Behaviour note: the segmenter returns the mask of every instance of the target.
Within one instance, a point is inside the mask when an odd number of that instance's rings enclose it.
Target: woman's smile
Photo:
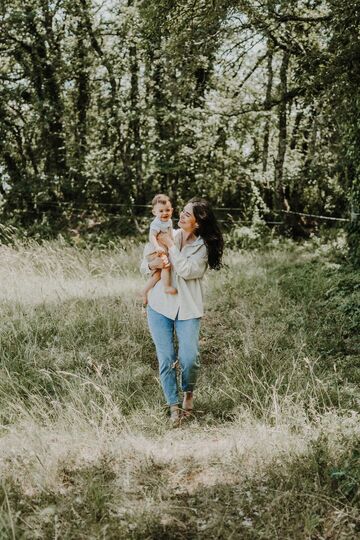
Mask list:
[[[196,225],[196,221],[193,212],[192,204],[188,203],[180,213],[180,218],[178,223],[185,231],[185,228],[189,230],[189,231],[193,231],[194,230]]]

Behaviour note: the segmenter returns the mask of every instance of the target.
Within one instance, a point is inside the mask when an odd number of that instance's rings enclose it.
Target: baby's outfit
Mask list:
[[[147,258],[150,257],[156,253],[155,247],[151,241],[151,236],[156,235],[161,232],[167,233],[168,231],[171,235],[172,229],[172,220],[170,219],[165,222],[161,221],[159,217],[155,217],[150,225],[149,237],[149,241],[146,245],[145,249],[145,253],[144,253]]]
[[[157,217],[155,217],[151,223],[150,226],[149,240],[152,234],[157,234],[161,232],[171,232],[172,226],[172,220],[170,219],[165,222],[161,221],[161,219]]]

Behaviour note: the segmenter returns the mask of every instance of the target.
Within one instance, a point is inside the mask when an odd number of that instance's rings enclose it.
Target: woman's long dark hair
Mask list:
[[[192,206],[195,219],[198,226],[195,233],[203,239],[207,249],[209,267],[216,270],[220,269],[222,265],[222,259],[224,247],[224,240],[219,225],[212,209],[208,201],[204,199],[195,197],[190,200],[189,202]]]

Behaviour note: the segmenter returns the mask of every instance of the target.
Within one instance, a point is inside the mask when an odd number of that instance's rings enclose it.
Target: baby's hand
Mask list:
[[[168,268],[170,267],[170,263],[168,258],[164,253],[160,255],[161,258],[163,262],[163,268]]]
[[[159,255],[160,256],[166,253],[166,249],[164,247],[160,246],[157,247],[157,252]]]

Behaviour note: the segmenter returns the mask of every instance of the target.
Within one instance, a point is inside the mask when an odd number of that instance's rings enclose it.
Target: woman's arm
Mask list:
[[[187,257],[183,255],[174,243],[169,249],[169,255],[170,261],[178,275],[186,280],[201,278],[204,274],[207,267],[208,260],[206,246],[202,245],[196,253]]]
[[[168,249],[170,261],[179,276],[186,280],[190,279],[201,278],[206,270],[208,261],[206,246],[202,245],[196,253],[188,257],[184,256],[176,245],[170,234],[166,233],[161,233],[159,237],[160,242],[164,244]]]
[[[141,262],[140,268],[140,272],[143,274],[150,274],[153,270],[158,269],[162,269],[166,267],[168,262],[169,262],[167,258],[163,257],[156,257],[150,261],[149,262],[145,256],[144,256]]]

